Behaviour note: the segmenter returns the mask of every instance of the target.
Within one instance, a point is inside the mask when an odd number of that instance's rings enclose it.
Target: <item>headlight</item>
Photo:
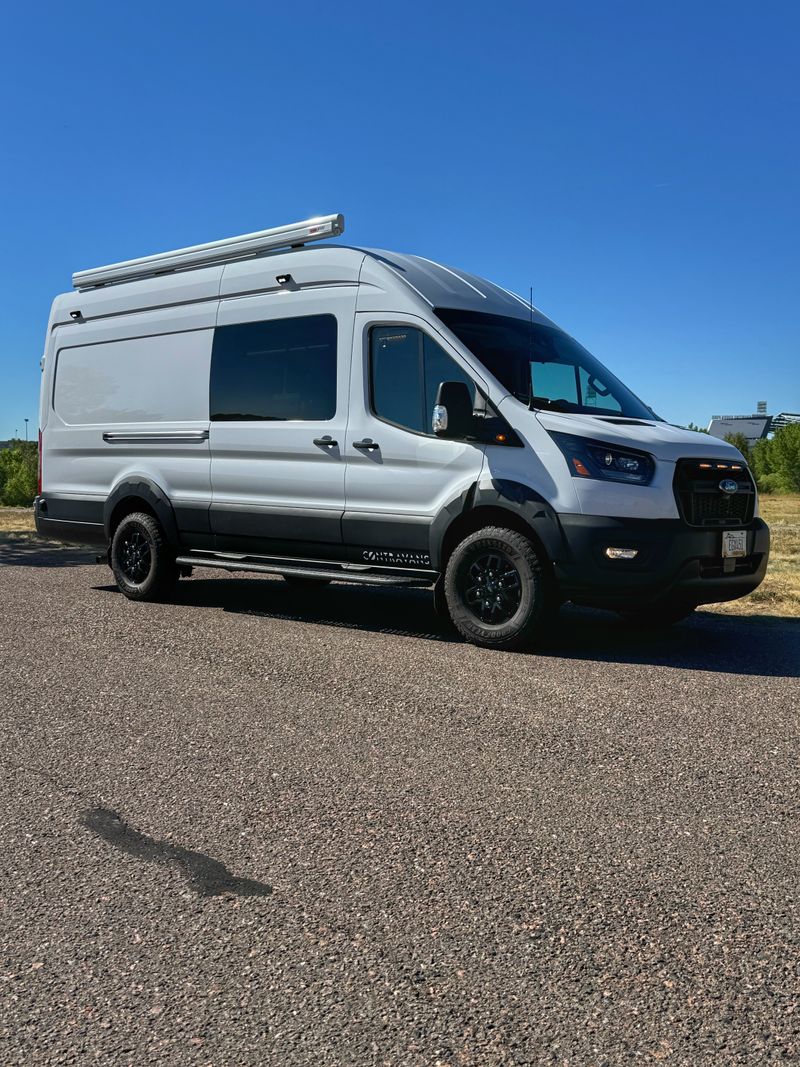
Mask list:
[[[653,458],[647,453],[621,448],[590,439],[561,433],[551,432],[552,437],[566,458],[572,477],[601,479],[643,485],[649,484],[655,472],[655,464]]]

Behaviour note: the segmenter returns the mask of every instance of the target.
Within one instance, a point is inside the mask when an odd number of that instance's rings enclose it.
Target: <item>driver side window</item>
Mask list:
[[[370,389],[372,410],[377,417],[414,432],[432,435],[432,416],[439,384],[444,381],[465,382],[475,403],[475,384],[469,377],[441,347],[422,331],[412,327],[400,326],[374,327],[370,333]]]

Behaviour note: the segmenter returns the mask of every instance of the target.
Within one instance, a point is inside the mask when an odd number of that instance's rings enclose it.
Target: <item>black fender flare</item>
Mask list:
[[[569,557],[569,551],[562,527],[557,514],[549,502],[529,486],[516,481],[504,479],[493,479],[491,485],[481,486],[475,483],[441,511],[432,525],[431,534],[431,556],[434,567],[440,567],[442,560],[442,548],[448,531],[454,523],[476,508],[487,507],[509,511],[523,520],[533,531],[540,541],[551,562],[557,562]]]
[[[173,508],[168,496],[155,482],[145,476],[135,475],[128,475],[115,486],[106,500],[103,511],[103,524],[107,539],[111,539],[111,522],[113,514],[118,505],[127,498],[137,497],[145,501],[151,508],[158,519],[170,544],[176,547],[179,543],[178,528]]]

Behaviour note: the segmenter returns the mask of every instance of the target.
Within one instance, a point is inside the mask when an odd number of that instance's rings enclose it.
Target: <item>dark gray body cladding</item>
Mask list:
[[[689,528],[681,519],[638,519],[556,514],[544,499],[523,483],[497,479],[490,488],[474,485],[443,509],[432,523],[358,514],[328,516],[328,542],[319,537],[319,514],[266,513],[261,509],[227,511],[228,533],[211,533],[209,508],[175,508],[159,488],[145,479],[132,479],[118,485],[106,501],[53,496],[36,502],[36,527],[43,536],[82,543],[107,544],[116,508],[137,497],[155,512],[175,550],[238,554],[252,560],[267,559],[315,561],[323,565],[359,565],[385,575],[428,575],[431,582],[442,569],[449,533],[476,509],[492,509],[492,524],[502,523],[502,513],[506,511],[510,527],[522,523],[539,542],[551,564],[562,596],[575,602],[606,607],[656,602],[679,595],[699,604],[738,598],[763,581],[769,550],[769,530],[759,517],[747,524],[747,554],[728,572],[720,567],[716,530]],[[641,557],[623,571],[603,554],[605,544],[637,545]]]
[[[72,543],[99,545],[107,544],[107,536],[103,523],[103,501],[83,499],[77,497],[48,494],[46,498],[37,497],[34,506],[34,515],[37,532],[44,538]]]

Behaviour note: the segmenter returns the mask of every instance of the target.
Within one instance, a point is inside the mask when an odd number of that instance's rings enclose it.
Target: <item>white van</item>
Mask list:
[[[523,299],[484,279],[416,256],[336,245],[307,245],[344,231],[340,214],[74,274],[74,291],[55,298],[49,320],[41,392],[41,483],[36,505],[37,528],[44,537],[108,545],[108,560],[122,593],[136,601],[168,597],[179,577],[197,566],[279,574],[303,586],[333,581],[428,586],[466,640],[508,650],[531,644],[563,600],[604,607],[649,624],[674,622],[702,603],[735,599],[755,589],[764,578],[769,548],[769,531],[758,515],[755,483],[739,451],[723,441],[667,424],[573,339]]]

